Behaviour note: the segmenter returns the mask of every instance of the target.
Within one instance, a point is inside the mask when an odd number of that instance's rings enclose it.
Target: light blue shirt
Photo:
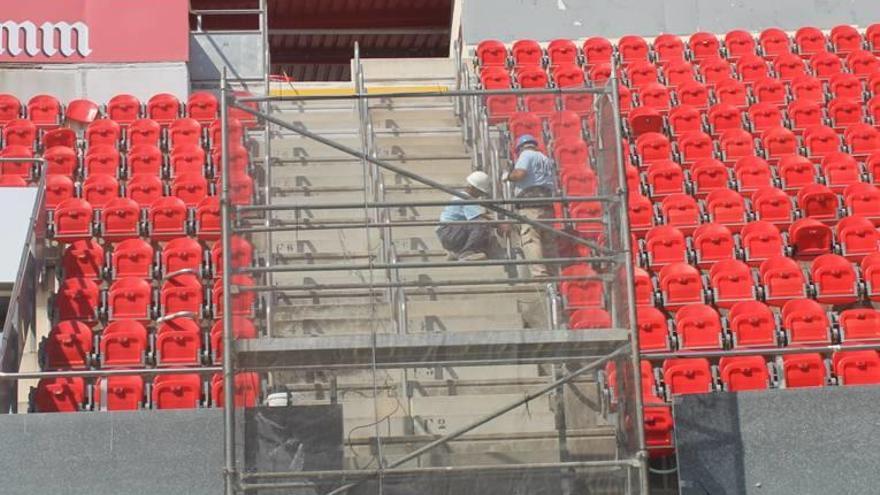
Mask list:
[[[539,151],[532,149],[525,149],[520,154],[513,168],[526,171],[525,177],[521,180],[515,183],[515,193],[518,197],[523,190],[536,186],[541,186],[546,188],[552,193],[555,189],[555,174],[552,160]]]
[[[477,218],[486,213],[486,211],[481,205],[469,204],[454,204],[462,201],[464,199],[454,196],[450,200],[454,203],[445,207],[440,216],[440,222],[465,221],[469,221]]]

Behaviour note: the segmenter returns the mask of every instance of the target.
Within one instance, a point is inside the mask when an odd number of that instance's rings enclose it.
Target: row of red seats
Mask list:
[[[880,311],[870,308],[855,308],[838,311],[829,311],[816,301],[808,299],[792,299],[786,302],[777,314],[771,306],[758,301],[743,298],[731,305],[725,315],[709,305],[695,304],[681,308],[670,318],[658,308],[643,305],[638,308],[639,349],[642,353],[756,348],[760,349],[784,346],[800,346],[841,344],[845,345],[875,344],[880,342]]]
[[[116,320],[99,329],[84,321],[76,320],[62,320],[53,327],[43,344],[43,369],[60,370],[143,367],[148,366],[197,366],[201,364],[222,364],[223,347],[222,336],[222,321],[217,321],[207,329],[202,327],[197,320],[182,315],[161,321],[153,332],[141,322],[134,320]],[[237,315],[232,319],[235,339],[247,339],[256,338],[257,333],[253,324],[248,318]]]
[[[216,96],[209,92],[194,92],[183,105],[176,96],[165,93],[154,95],[144,104],[136,97],[126,94],[117,95],[110,99],[103,109],[97,104],[85,99],[72,100],[66,107],[56,97],[49,95],[39,95],[32,97],[25,106],[12,94],[0,94],[0,126],[17,119],[27,119],[42,127],[58,126],[66,119],[73,122],[88,123],[100,115],[123,125],[128,125],[142,118],[148,118],[156,121],[163,126],[167,126],[180,117],[189,117],[207,125],[219,117],[219,103]],[[233,108],[230,115],[249,124],[255,121],[254,117],[247,113]],[[248,96],[249,94],[240,91],[236,96]]]
[[[514,43],[509,51],[502,41],[485,40],[476,47],[476,59],[481,66],[515,65],[522,66],[547,64],[552,65],[575,63],[591,65],[610,62],[615,55],[624,63],[645,60],[664,62],[679,60],[700,60],[722,56],[732,60],[751,55],[760,55],[770,59],[792,53],[805,57],[818,53],[833,52],[843,56],[862,49],[871,49],[880,55],[880,25],[875,24],[868,27],[863,36],[857,29],[847,25],[834,26],[827,37],[822,30],[815,27],[801,27],[792,36],[778,28],[768,28],[758,35],[757,40],[753,34],[743,30],[734,30],[727,33],[721,39],[713,33],[703,32],[694,33],[687,40],[687,45],[679,36],[664,34],[657,36],[650,45],[644,38],[632,35],[623,36],[615,44],[602,37],[588,38],[579,48],[573,41],[565,39],[552,40],[544,50],[538,42],[531,40],[521,40]]]
[[[141,376],[116,376],[96,379],[92,384],[81,378],[48,378],[40,380],[32,395],[33,410],[37,412],[71,412],[88,410],[101,411],[148,409],[189,409],[201,407],[223,407],[223,381],[221,375],[216,374],[203,384],[199,374],[171,374],[156,376],[152,381],[146,384]],[[258,403],[261,386],[259,375],[255,373],[240,373],[235,376],[235,407],[253,407]]]
[[[147,279],[162,279],[178,272],[192,273],[206,279],[218,277],[223,273],[223,252],[221,243],[215,242],[206,249],[197,239],[189,237],[178,237],[156,247],[142,239],[127,239],[117,243],[101,244],[91,239],[74,241],[66,245],[61,255],[62,278],[86,278],[94,280],[112,280],[125,277],[133,277]],[[253,246],[244,238],[237,236],[231,237],[233,267],[240,268],[252,266],[254,258]]]

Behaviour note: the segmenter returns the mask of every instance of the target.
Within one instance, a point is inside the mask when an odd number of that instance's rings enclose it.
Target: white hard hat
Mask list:
[[[466,179],[467,183],[486,194],[490,194],[491,190],[491,180],[489,176],[485,173],[481,171],[475,171],[469,175]]]

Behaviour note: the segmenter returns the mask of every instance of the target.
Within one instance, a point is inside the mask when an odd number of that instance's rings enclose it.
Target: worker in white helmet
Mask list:
[[[451,204],[445,207],[440,216],[441,225],[437,228],[436,232],[443,247],[447,252],[450,260],[464,260],[469,261],[484,260],[494,256],[501,250],[493,227],[485,223],[479,223],[475,221],[492,219],[483,206],[476,204],[463,204],[465,199],[455,196],[451,200]],[[467,186],[463,191],[469,198],[478,199],[489,196],[492,190],[490,177],[482,171],[477,171],[472,173],[466,178]]]

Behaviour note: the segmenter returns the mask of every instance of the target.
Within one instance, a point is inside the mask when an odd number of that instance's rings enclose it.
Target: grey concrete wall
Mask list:
[[[569,0],[464,0],[462,23],[465,43],[472,44],[484,39],[499,39],[505,41],[528,38],[546,41],[555,38],[583,38],[595,35],[618,37],[627,34],[651,36],[666,32],[676,34],[689,34],[701,29],[721,33],[737,28],[758,30],[774,26],[793,30],[806,24],[826,28],[843,23],[865,26],[880,21],[880,1],[873,0]]]
[[[133,94],[144,102],[151,96],[158,93],[170,93],[182,99],[187,98],[189,91],[189,77],[186,63],[133,64],[106,64],[98,65],[86,64],[18,66],[10,65],[0,67],[0,92],[13,94],[24,101],[37,94],[47,93],[56,96],[63,102],[78,98],[88,98],[99,103],[105,103],[115,95],[122,93]]]

